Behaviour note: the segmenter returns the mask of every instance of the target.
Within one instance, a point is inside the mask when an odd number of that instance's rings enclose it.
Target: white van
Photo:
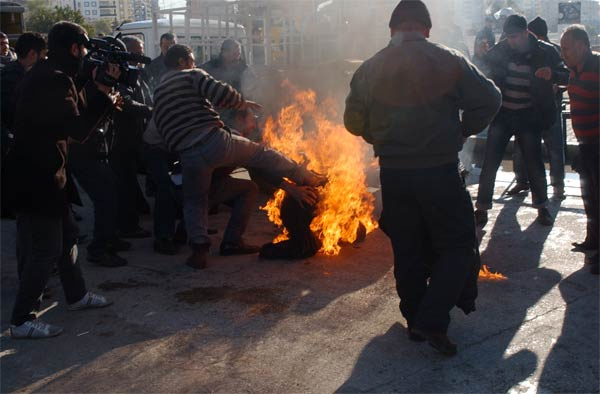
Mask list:
[[[172,20],[165,18],[157,20],[157,38],[155,43],[152,20],[125,23],[114,30],[114,35],[120,33],[124,36],[133,35],[143,40],[145,44],[145,55],[154,59],[160,54],[159,43],[160,36],[165,33],[171,32],[177,36],[178,42],[192,47],[196,57],[197,64],[203,63],[219,55],[221,43],[228,38],[232,38],[241,42],[244,50],[247,46],[247,40],[246,31],[243,25],[223,21],[200,19],[190,19],[189,40],[186,36],[185,19],[182,15],[174,15]]]

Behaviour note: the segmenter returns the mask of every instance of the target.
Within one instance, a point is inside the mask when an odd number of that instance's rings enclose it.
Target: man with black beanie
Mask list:
[[[542,130],[549,128],[556,122],[556,107],[554,84],[565,84],[568,80],[568,73],[559,55],[551,45],[541,41],[528,31],[526,19],[519,15],[511,15],[506,20],[503,28],[506,38],[489,51],[485,58],[490,72],[490,76],[502,91],[502,107],[492,124],[488,133],[484,161],[480,177],[475,216],[477,225],[482,226],[487,222],[487,210],[491,209],[496,173],[502,160],[507,144],[513,135],[523,155],[524,162],[532,193],[533,206],[538,209],[537,222],[544,226],[551,226],[554,220],[547,208],[547,185],[541,147],[541,136]]]
[[[77,91],[74,81],[80,71],[87,51],[84,45],[87,41],[86,31],[80,26],[69,22],[59,22],[52,27],[48,35],[48,59],[39,61],[25,76],[17,106],[15,121],[16,138],[10,168],[18,174],[15,184],[17,207],[17,256],[20,282],[11,320],[10,333],[13,338],[44,338],[59,335],[63,328],[45,323],[36,318],[34,311],[39,308],[39,301],[53,268],[57,265],[69,310],[104,307],[110,304],[104,297],[87,291],[77,257],[77,244],[78,230],[73,220],[69,206],[76,192],[66,168],[68,154],[67,149],[70,142],[85,140],[96,124],[113,104],[111,88],[98,82],[88,81],[83,91]],[[109,78],[118,79],[120,72],[117,66],[111,65],[106,72]]]
[[[402,0],[394,10],[389,24],[392,38],[388,46],[362,64],[353,77],[346,103],[344,118],[346,128],[373,145],[380,162],[383,209],[380,225],[391,241],[394,254],[394,272],[401,313],[407,321],[409,338],[416,341],[425,340],[445,355],[454,355],[458,351],[447,335],[451,309],[456,305],[467,314],[474,310],[477,293],[477,277],[480,264],[471,200],[459,176],[458,157],[464,137],[478,133],[489,124],[500,105],[500,91],[485,76],[460,53],[427,40],[432,25],[426,5],[418,0]]]

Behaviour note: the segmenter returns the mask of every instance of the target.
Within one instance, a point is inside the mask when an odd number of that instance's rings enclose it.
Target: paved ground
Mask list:
[[[459,343],[459,355],[451,360],[439,356],[428,345],[408,342],[404,321],[399,314],[394,289],[390,244],[379,230],[358,246],[345,246],[341,255],[331,258],[319,256],[296,262],[264,262],[253,256],[227,258],[212,256],[209,269],[196,273],[182,264],[187,250],[172,258],[152,254],[150,240],[135,241],[135,250],[122,254],[131,261],[128,267],[113,269],[94,267],[85,261],[85,247],[81,253],[88,286],[114,299],[115,305],[104,310],[67,312],[57,277],[51,279],[52,299],[48,300],[43,318],[66,328],[62,336],[42,341],[19,341],[5,337],[8,319],[16,290],[13,222],[2,221],[2,286],[1,391],[40,392],[505,392],[599,392],[599,363],[598,278],[591,276],[583,265],[583,255],[569,251],[571,241],[583,239],[585,221],[576,178],[568,181],[567,199],[550,207],[558,216],[553,228],[545,228],[533,223],[535,212],[528,199],[498,199],[483,233],[481,248],[484,263],[508,276],[504,282],[481,282],[477,312],[467,317],[455,310],[450,335]],[[258,210],[247,234],[250,241],[267,242],[276,232]],[[86,208],[82,228],[90,232],[90,211]],[[211,218],[221,229],[228,212]],[[501,181],[511,180],[507,174],[501,174]]]

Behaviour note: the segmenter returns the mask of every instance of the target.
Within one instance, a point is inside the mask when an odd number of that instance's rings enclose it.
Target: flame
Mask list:
[[[496,273],[489,271],[488,265],[482,264],[482,266],[479,273],[479,279],[483,280],[494,281],[498,281],[507,280],[508,278],[504,275],[500,273]]]
[[[288,82],[284,82],[284,87],[291,91],[292,103],[282,108],[276,118],[270,117],[266,121],[263,140],[268,146],[281,152],[292,160],[306,165],[308,169],[328,176],[328,183],[318,191],[320,196],[315,215],[310,228],[322,242],[321,252],[327,255],[336,255],[341,251],[340,242],[352,243],[356,240],[358,227],[363,224],[368,234],[378,227],[373,217],[374,197],[367,189],[365,169],[369,163],[365,163],[367,148],[359,139],[349,134],[340,122],[336,122],[337,112],[333,100],[328,99],[318,102],[316,93],[311,90],[298,90]],[[280,190],[274,196],[262,209],[266,211],[270,221],[281,227],[280,209],[285,193]],[[288,239],[284,228],[284,233],[276,238],[274,242]]]

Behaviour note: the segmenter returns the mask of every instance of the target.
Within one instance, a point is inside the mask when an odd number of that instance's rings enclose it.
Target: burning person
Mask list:
[[[444,355],[455,355],[458,349],[447,336],[450,310],[456,305],[468,313],[475,309],[474,302],[477,294],[476,281],[479,268],[478,249],[470,197],[459,177],[458,156],[464,137],[477,133],[489,124],[500,106],[500,91],[480,71],[459,53],[428,41],[432,25],[427,7],[420,0],[402,0],[393,11],[389,25],[392,37],[389,45],[363,64],[356,72],[351,83],[344,116],[346,128],[353,134],[360,136],[373,145],[380,164],[383,208],[380,226],[390,239],[394,253],[394,271],[401,312],[407,321],[409,338],[418,341],[426,340]]]
[[[177,153],[181,160],[183,176],[184,214],[189,242],[194,253],[187,259],[187,264],[195,268],[202,268],[206,266],[210,242],[207,231],[209,196],[212,175],[215,169],[222,167],[253,167],[261,169],[273,176],[286,177],[300,185],[313,186],[323,182],[322,178],[308,171],[279,153],[251,141],[243,137],[232,134],[224,125],[214,107],[232,108],[240,110],[259,110],[262,106],[251,101],[244,100],[239,92],[230,86],[214,79],[202,69],[195,68],[193,51],[186,45],[173,45],[166,54],[165,61],[168,70],[155,92],[155,119],[158,131],[170,151]]]

